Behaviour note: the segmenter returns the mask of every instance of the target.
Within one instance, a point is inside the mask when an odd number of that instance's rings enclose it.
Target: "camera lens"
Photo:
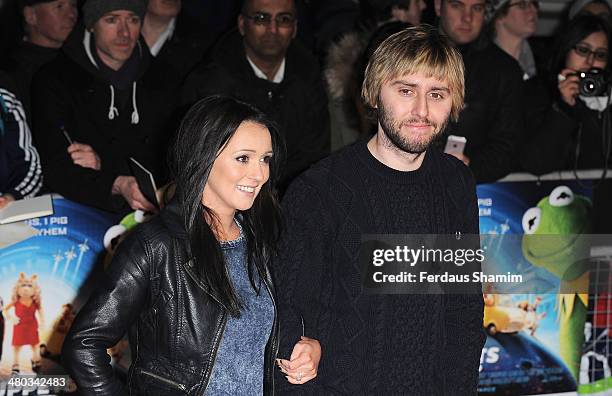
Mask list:
[[[601,96],[605,95],[607,86],[606,82],[600,76],[594,75],[589,75],[580,81],[579,85],[579,89],[580,95],[587,97],[592,97]]]
[[[578,72],[579,82],[579,89],[580,95],[587,97],[592,97],[603,96],[606,94],[608,87],[608,80],[609,80],[603,70],[597,68],[593,68],[587,72]]]
[[[598,85],[596,81],[591,78],[586,78],[581,82],[581,86],[582,90],[585,95],[592,95],[596,92],[598,91]]]

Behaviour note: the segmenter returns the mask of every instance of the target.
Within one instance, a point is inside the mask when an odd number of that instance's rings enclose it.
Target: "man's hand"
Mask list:
[[[281,370],[286,376],[289,383],[294,384],[303,384],[317,377],[318,367],[321,357],[321,347],[319,341],[306,337],[301,337],[301,339],[294,347],[290,359],[291,360],[277,359],[277,363]]]
[[[568,104],[568,105],[573,106],[576,104],[576,98],[579,93],[579,79],[577,75],[575,70],[569,69],[565,69],[561,71],[558,77],[559,82],[558,87],[562,100]]]
[[[132,209],[136,210],[140,209],[146,212],[158,212],[155,206],[147,200],[139,189],[136,179],[132,176],[118,176],[113,183],[112,193],[122,195]]]
[[[7,205],[11,202],[15,201],[15,198],[10,194],[5,194],[1,196],[0,197],[0,209],[4,208]]]
[[[101,170],[101,161],[99,157],[92,147],[86,144],[77,143],[75,142],[70,145],[67,150],[71,157],[74,164],[78,165],[85,168],[90,168],[96,170]]]

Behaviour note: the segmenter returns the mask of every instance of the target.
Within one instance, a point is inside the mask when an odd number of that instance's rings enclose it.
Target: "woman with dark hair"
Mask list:
[[[557,39],[549,72],[541,85],[541,89],[526,93],[526,100],[531,103],[526,116],[528,128],[528,136],[519,159],[523,170],[537,175],[565,169],[602,169],[610,165],[612,134],[610,127],[610,83],[609,44],[611,36],[611,29],[607,21],[592,15],[581,15],[570,21]],[[593,71],[608,80],[608,84],[603,84],[603,92],[593,96],[580,91],[581,73]]]
[[[126,393],[144,395],[167,395],[272,394],[274,390],[274,369],[279,332],[270,265],[279,234],[280,216],[274,188],[280,174],[282,142],[278,132],[265,115],[248,104],[230,98],[216,96],[201,100],[190,109],[181,124],[171,158],[176,190],[173,198],[157,217],[139,226],[121,243],[100,287],[77,316],[63,347],[65,361],[82,394],[115,395]],[[301,384],[315,377],[321,350],[318,341],[302,337],[293,349],[292,360],[279,363],[291,384]],[[125,389],[114,376],[106,352],[128,331],[132,353],[132,364]]]

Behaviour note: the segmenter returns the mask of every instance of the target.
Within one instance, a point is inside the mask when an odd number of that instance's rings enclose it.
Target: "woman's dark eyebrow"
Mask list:
[[[245,152],[253,153],[257,153],[257,151],[256,150],[248,149],[238,149],[240,150],[235,150],[234,153]],[[264,152],[264,154],[273,154],[273,151],[271,150],[269,151]]]

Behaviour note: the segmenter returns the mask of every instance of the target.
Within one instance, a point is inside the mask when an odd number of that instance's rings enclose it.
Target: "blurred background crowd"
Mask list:
[[[197,100],[212,94],[229,94],[255,105],[275,119],[286,141],[287,159],[280,186],[282,192],[294,177],[315,162],[342,147],[372,134],[377,127],[360,95],[364,69],[370,56],[385,38],[407,27],[425,23],[434,25],[451,38],[463,56],[466,69],[466,105],[457,122],[450,123],[437,144],[443,149],[450,134],[467,138],[464,151],[452,153],[470,167],[478,183],[494,182],[515,171],[540,175],[558,170],[607,169],[611,162],[609,50],[612,0],[547,1],[529,0],[195,0],[0,0],[0,194],[0,208],[10,201],[53,191],[75,201],[113,212],[125,212],[135,209],[155,210],[140,191],[128,165],[130,156],[151,170],[160,186],[168,180],[165,151],[186,109]]]

